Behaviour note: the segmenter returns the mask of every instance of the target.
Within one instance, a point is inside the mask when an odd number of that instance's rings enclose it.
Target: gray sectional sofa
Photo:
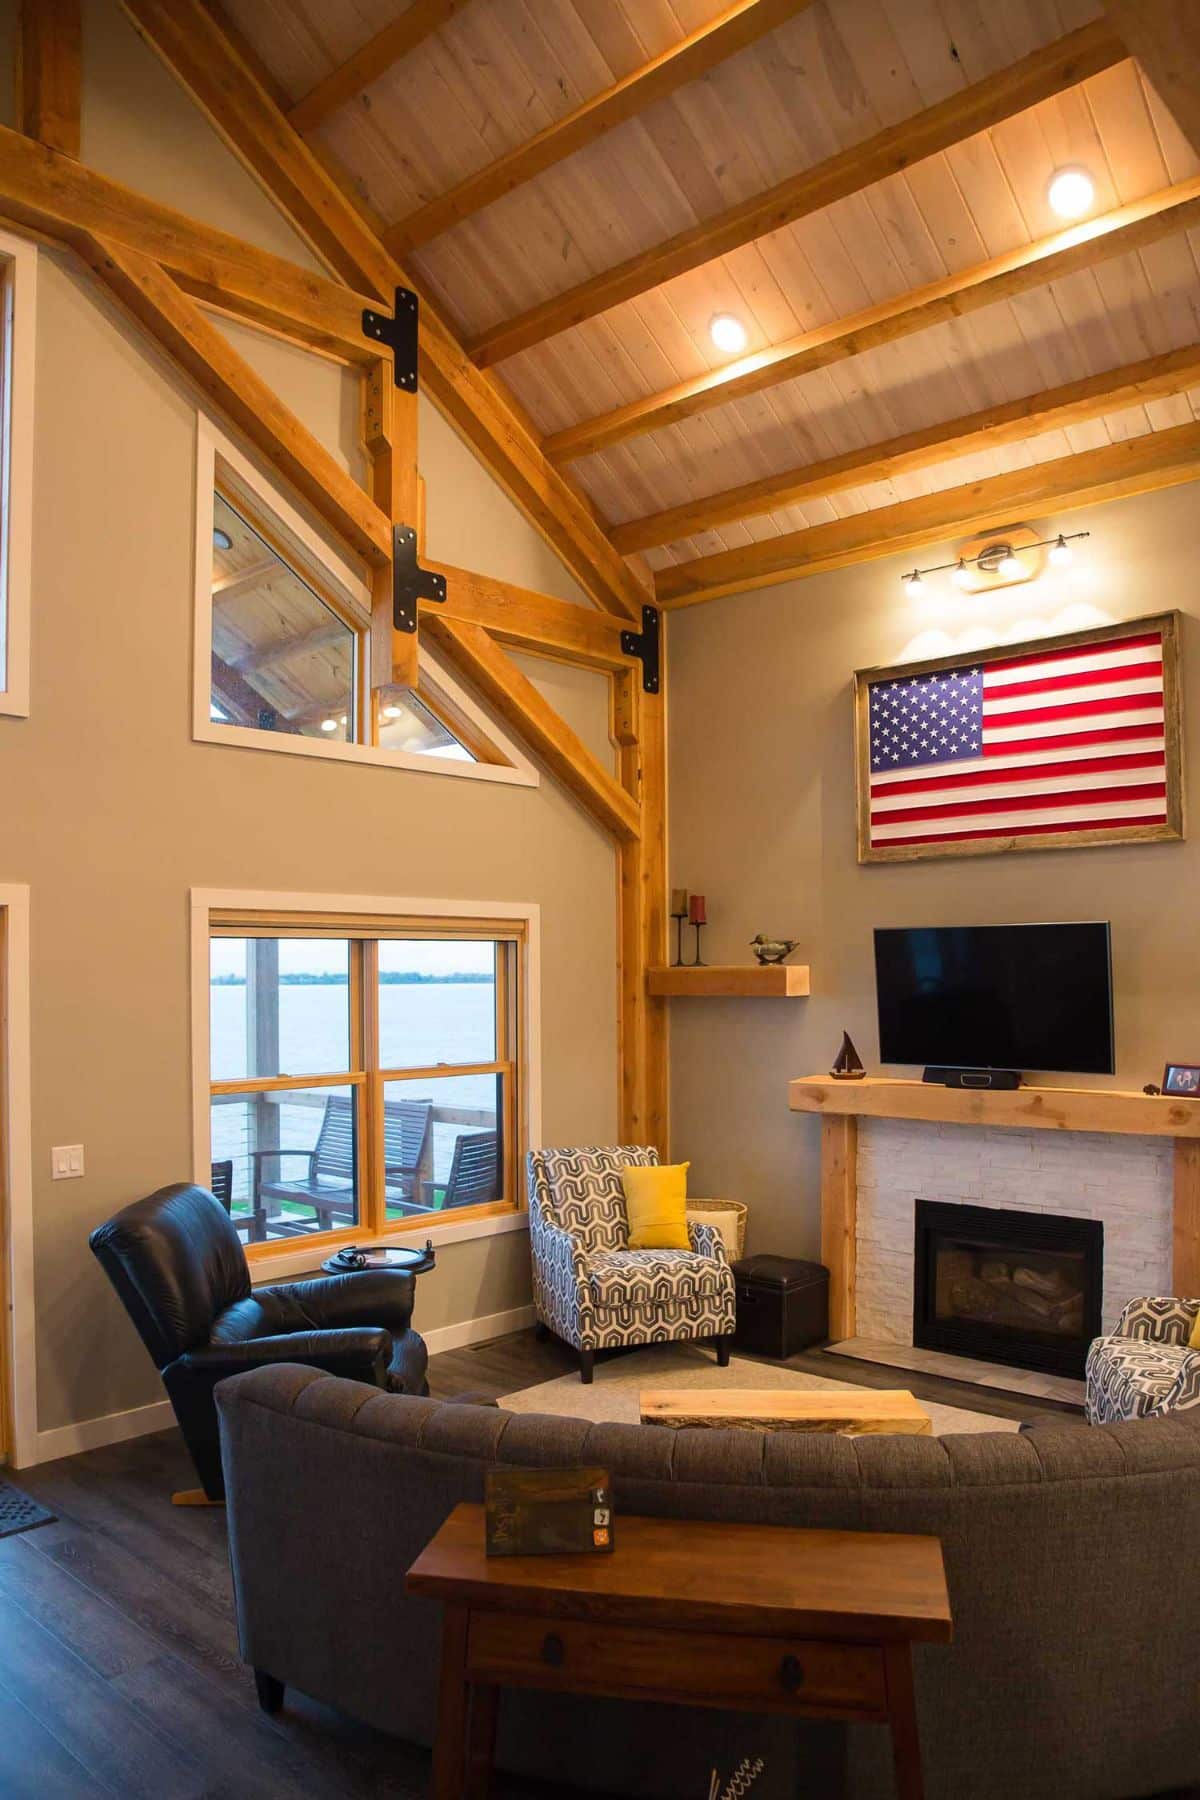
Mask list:
[[[918,1649],[916,1676],[930,1800],[1114,1800],[1200,1786],[1200,1411],[1113,1427],[1039,1426],[1029,1431],[928,1439],[682,1431],[582,1422],[388,1394],[296,1366],[240,1374],[217,1389],[242,1652],[253,1666],[384,1730],[429,1743],[438,1670],[438,1609],[405,1593],[404,1570],[459,1499],[481,1499],[486,1466],[600,1463],[611,1469],[619,1512],[933,1534],[942,1538],[956,1623],[953,1646]],[[761,1753],[769,1764],[752,1800],[788,1795],[887,1796],[892,1792],[888,1746],[880,1728],[768,1720],[548,1695],[505,1694],[497,1762],[508,1769],[624,1795],[704,1796],[713,1760],[729,1770],[743,1754]]]

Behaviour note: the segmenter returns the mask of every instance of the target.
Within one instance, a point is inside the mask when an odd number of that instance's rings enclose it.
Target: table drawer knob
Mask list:
[[[541,1652],[542,1660],[553,1668],[561,1668],[565,1660],[565,1648],[562,1638],[556,1634],[550,1633],[545,1636],[542,1643]]]
[[[804,1678],[804,1670],[798,1658],[789,1654],[782,1658],[779,1671],[781,1684],[787,1692],[794,1693],[802,1685]]]

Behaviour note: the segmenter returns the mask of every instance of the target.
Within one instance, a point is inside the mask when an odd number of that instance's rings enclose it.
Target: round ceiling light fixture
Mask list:
[[[1062,218],[1072,220],[1081,218],[1091,210],[1095,197],[1095,186],[1092,178],[1086,169],[1076,165],[1060,167],[1053,174],[1047,187],[1047,198],[1052,209]]]
[[[728,313],[718,313],[711,319],[709,328],[712,341],[717,348],[723,352],[736,355],[745,348],[748,336],[745,326],[736,316]]]
[[[383,706],[382,715],[385,719],[392,720],[396,719],[402,716],[403,709],[399,706],[394,704]]]
[[[231,535],[222,528],[214,526],[213,531],[213,544],[215,549],[222,551],[232,550],[233,542]]]
[[[338,728],[338,721],[333,718],[326,718],[321,721],[320,726],[321,731],[327,733],[335,732]]]

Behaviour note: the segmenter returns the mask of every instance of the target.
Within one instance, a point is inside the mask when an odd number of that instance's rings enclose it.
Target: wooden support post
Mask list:
[[[623,1142],[655,1144],[665,1157],[669,1151],[668,1009],[665,999],[647,992],[646,969],[667,960],[666,830],[666,722],[663,678],[657,696],[641,692],[640,670],[614,677],[613,719],[622,785],[640,803],[641,833],[638,839],[618,846],[620,1123]],[[660,647],[662,674],[665,678],[665,641]]]
[[[1172,1285],[1175,1295],[1187,1298],[1200,1298],[1200,1139],[1176,1138],[1175,1143],[1174,1185],[1173,1260]]]
[[[390,358],[379,358],[368,367],[363,376],[363,440],[372,461],[372,491],[375,502],[392,523],[418,528],[422,511],[418,458],[417,396],[394,386]],[[392,685],[415,690],[418,680],[418,634],[395,631],[393,623],[393,579],[391,561],[373,572],[370,677],[371,692]]]
[[[80,0],[21,0],[17,53],[17,121],[22,132],[49,147],[77,159],[80,152],[81,105],[81,33]]]
[[[821,1260],[829,1269],[829,1333],[834,1342],[855,1335],[856,1323],[857,1118],[853,1116],[825,1116],[821,1124]]]

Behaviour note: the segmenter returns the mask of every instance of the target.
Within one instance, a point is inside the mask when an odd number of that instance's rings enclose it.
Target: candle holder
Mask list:
[[[690,895],[688,910],[688,918],[695,931],[695,955],[690,966],[694,967],[705,966],[700,953],[700,933],[707,920],[705,895]]]
[[[676,923],[676,956],[671,966],[678,967],[684,966],[682,956],[682,925],[688,917],[688,894],[686,889],[672,890],[670,916]]]
[[[707,966],[700,955],[700,934],[705,920],[691,920],[695,933],[695,955],[689,967]]]

